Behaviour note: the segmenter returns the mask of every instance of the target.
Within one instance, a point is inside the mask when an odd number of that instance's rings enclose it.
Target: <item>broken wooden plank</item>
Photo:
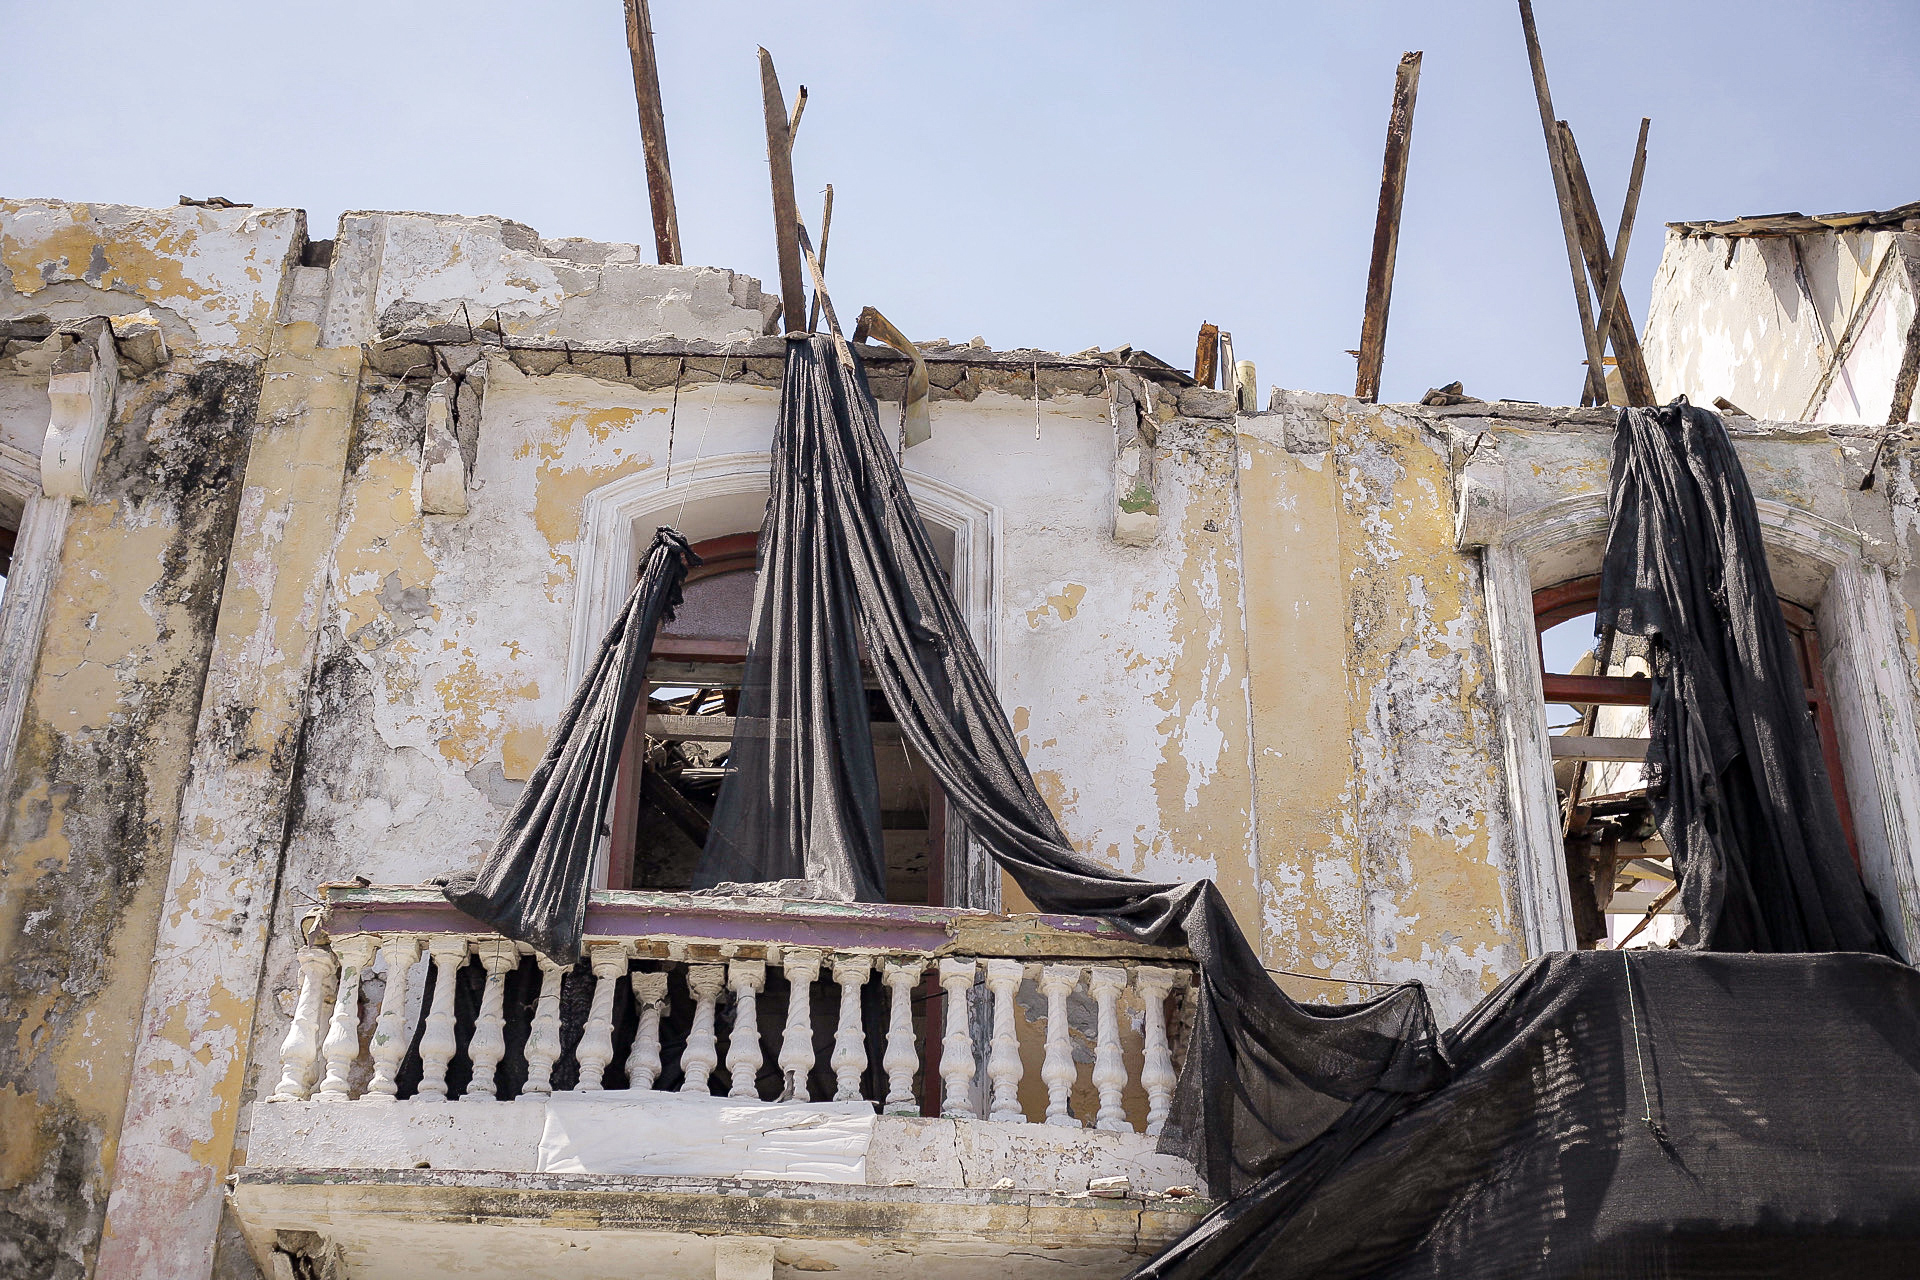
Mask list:
[[[1624,257],[1617,244],[1610,249],[1574,134],[1563,120],[1557,126],[1581,234],[1582,244],[1590,279],[1601,287],[1601,321],[1597,328],[1603,347],[1611,339],[1629,405],[1650,405],[1654,401],[1651,383],[1630,311],[1616,281],[1611,311],[1606,304],[1604,282],[1624,268]],[[1641,151],[1636,159],[1635,184],[1644,171],[1644,119]],[[1637,209],[1638,187],[1630,184],[1628,200]],[[1605,404],[1604,367],[1598,385],[1603,392],[1594,403]],[[1622,217],[1630,225],[1631,213]]]
[[[1650,704],[1651,681],[1644,678],[1546,673],[1542,676],[1544,700],[1549,703],[1583,706],[1610,705],[1626,706],[1631,705],[1645,706]]]
[[[1622,382],[1630,406],[1650,406],[1654,404],[1654,391],[1636,330],[1626,312],[1621,290],[1645,170],[1650,119],[1643,117],[1638,134],[1635,153],[1620,221],[1612,249],[1612,262],[1606,275],[1600,303],[1600,331],[1614,334],[1616,355],[1625,358],[1616,326],[1623,323],[1631,353],[1630,363],[1621,365]]]
[[[834,197],[833,185],[829,183],[825,186],[820,246],[818,255],[820,268],[823,274],[826,266]],[[810,305],[807,327],[808,333],[817,331],[820,301],[817,291]],[[798,108],[796,108],[796,121],[798,116]]]
[[[1210,323],[1203,323],[1198,331],[1193,379],[1199,387],[1214,388],[1218,365],[1219,349],[1219,327]]]
[[[766,737],[770,722],[762,718],[749,718],[720,715],[650,715],[646,719],[646,732],[649,737],[667,741],[730,742],[743,733]],[[903,739],[897,722],[881,721],[870,725],[875,742],[896,742]]]
[[[1374,403],[1378,399],[1411,136],[1422,52],[1406,52],[1399,62],[1386,139],[1383,169],[1365,303],[1355,397],[1363,402]]]
[[[1518,0],[1537,103],[1554,183],[1556,200],[1562,224],[1563,235],[1590,372],[1603,388],[1603,352],[1595,326],[1578,228],[1567,174],[1565,170],[1547,78],[1537,32],[1531,0]]]
[[[788,331],[796,331],[807,312],[790,150],[791,136],[787,109],[770,52],[760,47],[759,53],[772,199],[784,321]]]
[[[1574,760],[1642,763],[1646,758],[1650,739],[1570,735],[1554,735],[1549,738],[1552,758],[1556,760]]]
[[[704,847],[710,828],[710,820],[675,784],[649,765],[642,770],[641,792],[697,846]]]
[[[658,263],[680,266],[682,255],[670,170],[662,100],[647,0],[625,0],[626,31],[635,86]]]

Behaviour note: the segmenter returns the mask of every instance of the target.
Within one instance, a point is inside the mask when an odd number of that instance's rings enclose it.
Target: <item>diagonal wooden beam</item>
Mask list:
[[[772,194],[773,214],[785,329],[790,332],[798,331],[807,313],[799,243],[798,220],[791,161],[791,134],[787,109],[770,52],[760,47],[759,55]]]
[[[1651,405],[1653,392],[1635,326],[1619,287],[1619,274],[1624,266],[1624,253],[1617,244],[1610,251],[1595,199],[1570,125],[1561,120],[1557,125],[1579,225],[1584,255],[1591,280],[1601,286],[1600,320],[1596,332],[1602,336],[1603,351],[1606,338],[1611,338],[1629,404]],[[1632,213],[1637,210],[1639,183],[1644,173],[1644,146],[1647,123],[1643,120],[1640,148],[1629,187],[1627,208],[1623,212],[1623,223],[1630,240]],[[1594,403],[1605,405],[1604,371]],[[1610,308],[1604,282],[1612,279],[1612,299]]]
[[[1603,351],[1595,326],[1579,234],[1569,182],[1562,159],[1562,151],[1535,22],[1531,0],[1518,0],[1537,104],[1552,173],[1567,255],[1590,373],[1597,378],[1603,378]]]
[[[670,170],[662,100],[647,0],[625,0],[626,30],[636,94],[658,262],[676,266],[683,262]]]
[[[1355,396],[1366,403],[1378,400],[1390,303],[1422,52],[1404,53],[1397,70],[1393,102],[1387,131],[1382,178],[1365,304]]]

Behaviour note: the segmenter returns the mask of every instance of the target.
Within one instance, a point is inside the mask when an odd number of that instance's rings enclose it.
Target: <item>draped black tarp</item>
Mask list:
[[[442,887],[446,898],[459,909],[562,964],[578,960],[596,852],[607,826],[619,761],[633,715],[645,692],[645,672],[656,629],[678,606],[687,569],[699,561],[678,531],[659,528],[639,571],[638,581],[565,712],[543,758],[479,871],[451,877]]]
[[[830,337],[795,338],[789,342],[756,601],[742,719],[757,724],[718,799],[713,831],[727,834],[703,880],[762,881],[824,876],[838,858],[851,896],[879,896],[878,802],[872,774],[872,747],[852,636],[823,633],[850,619],[907,740],[926,762],[973,834],[1042,910],[1106,917],[1143,942],[1191,947],[1201,979],[1198,1018],[1161,1145],[1194,1161],[1216,1196],[1240,1192],[1319,1137],[1326,1152],[1352,1142],[1392,1109],[1382,1100],[1427,1089],[1436,1082],[1431,1011],[1419,984],[1400,985],[1365,1003],[1342,1007],[1304,1006],[1289,999],[1266,974],[1212,882],[1158,884],[1127,877],[1072,849],[1037,790],[917,514],[861,370]]]
[[[1850,856],[1791,638],[1780,615],[1749,484],[1718,416],[1680,400],[1666,407],[1622,409],[1616,430],[1608,538],[1595,625],[1651,641],[1653,677],[1648,768],[1655,819],[1679,874],[1686,944],[1714,950],[1787,952],[1855,950],[1894,954]]]
[[[1221,1208],[1134,1277],[1224,1280],[1507,1280],[1728,1280],[1780,1276],[1892,1280],[1920,1273],[1920,973],[1867,954],[1753,955],[1635,951],[1558,953],[1528,965],[1442,1038],[1441,1052],[1454,1071],[1450,1084],[1413,1105],[1326,1175],[1296,1214],[1276,1213],[1293,1168]]]

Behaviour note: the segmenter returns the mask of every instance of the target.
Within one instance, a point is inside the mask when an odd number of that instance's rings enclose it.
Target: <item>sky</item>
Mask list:
[[[836,196],[827,278],[842,316],[874,304],[911,336],[1067,351],[1130,344],[1186,368],[1202,321],[1222,325],[1268,387],[1351,389],[1393,76],[1402,51],[1424,50],[1381,399],[1405,401],[1458,378],[1473,395],[1564,403],[1578,398],[1584,352],[1514,0],[1353,0],[1192,5],[1025,3],[847,5],[654,1],[653,14],[685,261],[748,271],[777,290],[756,45],[772,50],[789,97],[803,83],[811,94],[794,157],[802,216],[813,225],[826,182]],[[0,194],[159,206],[187,194],[306,209],[319,239],[347,208],[504,215],[544,234],[652,243],[620,0],[262,3],[0,0],[0,32],[13,52],[0,88]],[[1624,292],[1642,322],[1667,221],[1774,212],[1877,209],[1920,197],[1920,5],[1908,0],[1618,0],[1608,5],[1538,0],[1538,20],[1558,115],[1572,123],[1609,228],[1617,220],[1640,116],[1652,117],[1650,157]]]

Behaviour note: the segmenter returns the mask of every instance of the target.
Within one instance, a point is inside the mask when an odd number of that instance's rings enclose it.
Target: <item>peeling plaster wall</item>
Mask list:
[[[30,688],[0,845],[0,1274],[79,1278],[90,1270],[115,1169],[132,1061],[223,583],[224,560],[239,506],[239,485],[285,265],[304,233],[297,211],[165,209],[0,200],[0,317],[48,316],[56,320],[151,309],[163,327],[175,359],[148,377],[122,379],[91,496],[70,511]],[[10,400],[9,416],[38,415],[28,434],[43,430],[49,408],[43,381]]]
[[[1691,236],[1670,228],[1654,282],[1643,346],[1661,404],[1682,393],[1704,407],[1722,396],[1758,419],[1789,422],[1803,420],[1829,354],[1846,332],[1850,317],[1900,233],[1884,230],[1759,237]],[[1863,334],[1846,369],[1835,379],[1819,421],[1880,423],[1886,416],[1901,345],[1914,304],[1911,289],[1903,278],[1891,280],[1881,302],[1887,334]]]
[[[1499,751],[1486,690],[1490,661],[1477,561],[1452,548],[1451,441],[1423,416],[1334,396],[1282,392],[1271,413],[1239,419],[1239,472],[1261,875],[1259,916],[1271,965],[1310,974],[1375,981],[1425,981],[1443,1018],[1456,1018],[1519,964],[1508,897]],[[1360,987],[1283,978],[1295,994],[1317,998],[1357,998]]]
[[[637,247],[576,239],[543,239],[530,227],[500,218],[357,212],[343,215],[335,246],[321,343],[333,347],[360,343],[422,315],[438,315],[479,326],[492,323],[496,310],[507,334],[578,341],[629,342],[664,336],[732,343],[758,336],[765,330],[777,301],[762,294],[755,278],[716,268],[658,265],[642,261]]]
[[[217,610],[226,548],[237,510],[237,481],[259,386],[255,367],[217,362],[161,374],[128,390],[96,484],[97,499],[74,510],[17,755],[0,865],[0,1117],[0,1273],[66,1277],[85,1276],[97,1241],[113,1168],[138,1025]]]

